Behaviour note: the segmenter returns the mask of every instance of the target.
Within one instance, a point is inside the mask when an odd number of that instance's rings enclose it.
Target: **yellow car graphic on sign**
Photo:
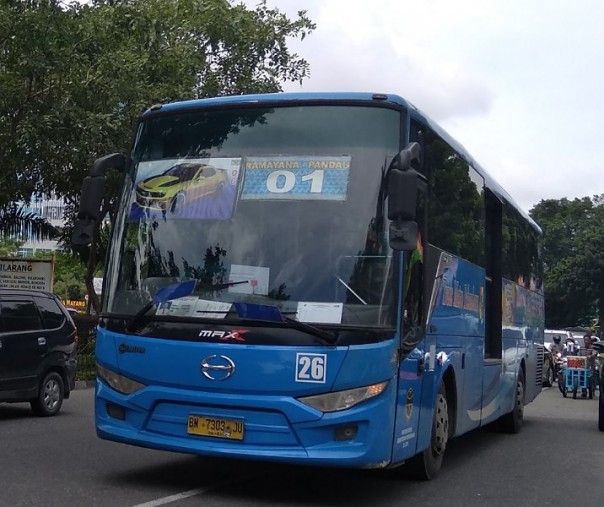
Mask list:
[[[209,165],[200,163],[182,163],[173,166],[160,175],[150,177],[138,183],[136,189],[136,204],[142,208],[153,209],[177,215],[182,213],[185,204],[195,200],[222,190],[227,181],[227,177],[225,171]]]

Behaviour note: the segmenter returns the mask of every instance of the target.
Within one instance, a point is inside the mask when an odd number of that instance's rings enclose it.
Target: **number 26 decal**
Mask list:
[[[317,383],[326,383],[326,370],[327,356],[324,354],[302,353],[296,353],[296,382]]]

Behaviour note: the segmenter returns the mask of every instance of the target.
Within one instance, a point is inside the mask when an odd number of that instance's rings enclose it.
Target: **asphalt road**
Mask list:
[[[86,506],[151,507],[163,505],[185,507],[201,505],[222,507],[279,505],[296,506],[464,506],[600,506],[604,497],[604,433],[597,430],[597,400],[564,398],[555,387],[544,391],[535,402],[526,407],[524,429],[517,435],[505,435],[488,428],[476,431],[450,442],[442,473],[433,482],[416,482],[403,478],[400,470],[372,471],[308,468],[260,463],[209,459],[137,448],[100,440],[95,435],[93,424],[93,389],[75,390],[58,417],[46,419],[33,417],[27,404],[0,404],[0,506]]]

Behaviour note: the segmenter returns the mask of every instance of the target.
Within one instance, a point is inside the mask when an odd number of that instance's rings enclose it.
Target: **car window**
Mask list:
[[[13,301],[2,301],[0,309],[4,326],[4,332],[9,332],[35,330],[42,329],[40,315],[33,301],[21,300],[15,300]]]
[[[46,329],[54,329],[62,326],[65,320],[65,316],[56,302],[49,298],[36,297],[34,298],[40,312]]]
[[[205,166],[202,170],[201,172],[201,176],[205,177],[209,177],[214,176],[216,172],[214,168],[209,166]]]

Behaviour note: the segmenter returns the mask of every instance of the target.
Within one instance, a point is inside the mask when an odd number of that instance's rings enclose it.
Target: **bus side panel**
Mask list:
[[[421,403],[420,407],[417,434],[417,438],[416,453],[421,452],[429,446],[432,432],[432,423],[436,394],[438,387],[436,380],[440,380],[441,371],[435,371],[436,365],[436,337],[433,335],[428,335],[424,341],[425,350],[424,355],[424,372],[422,376]]]
[[[442,252],[436,274],[443,281],[434,285],[436,293],[432,295],[433,306],[430,310],[431,317],[428,326],[437,338],[437,350],[446,354],[448,361],[454,369],[457,391],[449,395],[455,397],[457,405],[455,435],[459,435],[479,426],[484,397],[483,386],[485,319],[484,298],[485,270],[476,265]]]
[[[455,431],[455,435],[460,435],[478,427],[480,423],[482,409],[485,397],[484,384],[484,336],[463,336],[461,365],[457,370],[462,380],[462,390],[458,392],[457,415]]]
[[[422,398],[422,392],[424,361],[424,353],[417,348],[400,364],[399,373],[397,399],[392,456],[392,463],[398,463],[416,454],[418,425],[419,423],[420,405]]]
[[[506,404],[505,400],[508,400],[510,386],[508,382],[505,382],[502,373],[503,370],[501,361],[493,361],[485,360],[483,368],[483,405],[479,415],[478,422],[482,425],[487,424],[497,419],[505,413]]]
[[[506,338],[505,328],[502,342],[503,354],[503,372],[500,389],[501,405],[501,416],[512,411],[515,403],[515,397],[516,381],[519,369],[521,368],[521,356],[523,348],[520,341],[514,338]]]

